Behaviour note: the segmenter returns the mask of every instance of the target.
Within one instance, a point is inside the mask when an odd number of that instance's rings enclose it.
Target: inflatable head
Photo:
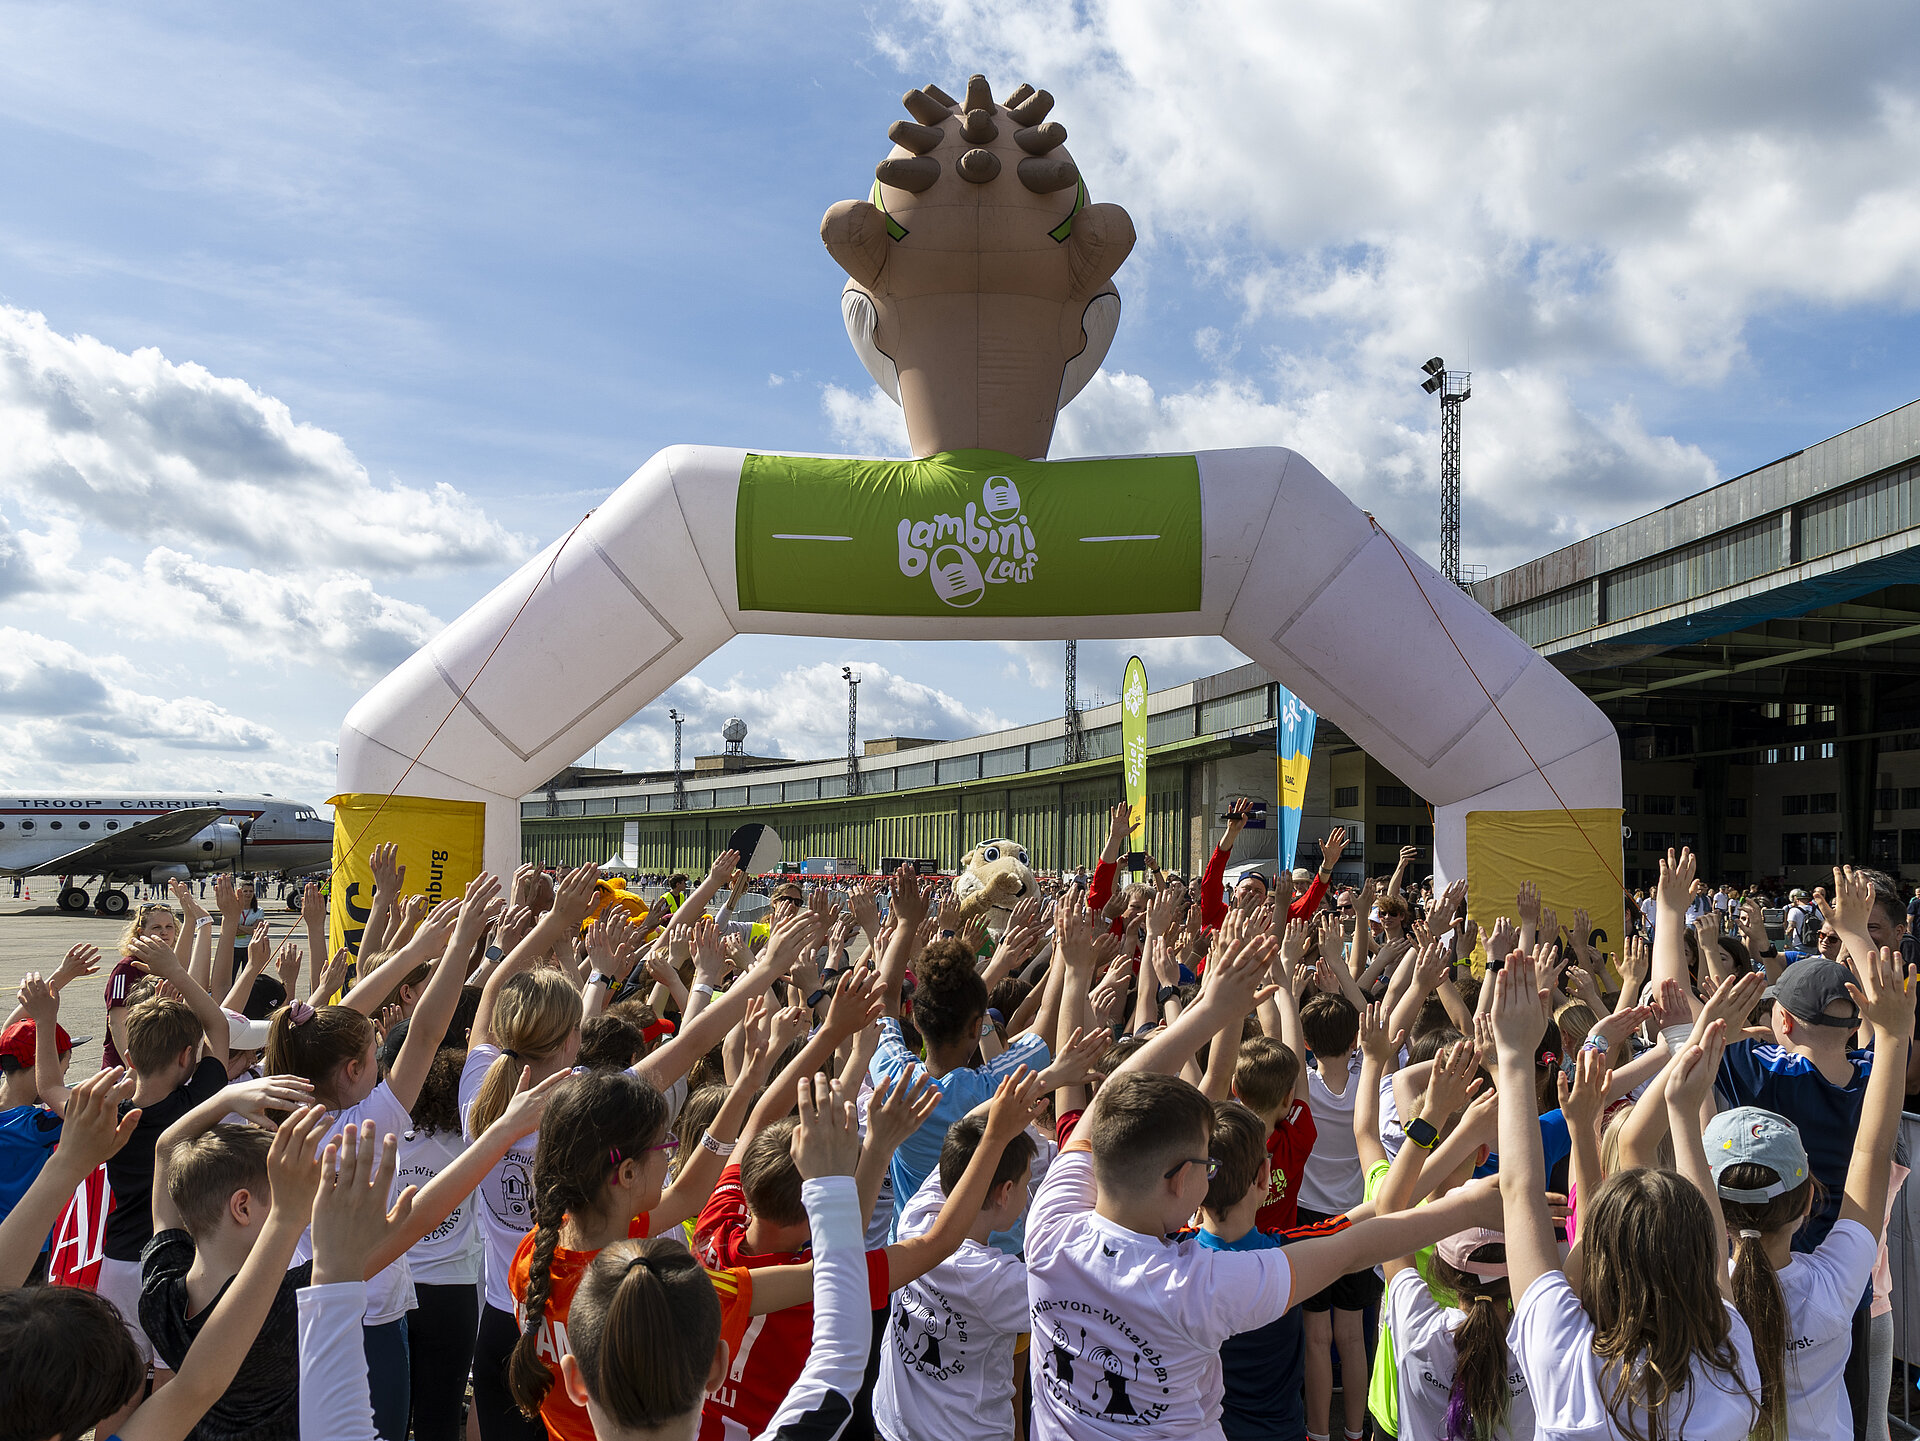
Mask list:
[[[849,278],[841,300],[849,336],[874,380],[903,407],[914,457],[977,447],[1037,460],[1047,453],[1057,413],[1092,378],[1111,344],[1121,310],[1111,279],[1134,245],[1133,223],[1121,206],[1090,203],[1060,124],[1046,120],[1053,98],[1024,84],[996,105],[984,76],[973,75],[962,103],[933,85],[907,92],[902,101],[913,118],[890,127],[893,150],[879,165],[869,199],[837,202],[822,219],[822,239]]]
[[[961,872],[954,883],[953,894],[967,919],[986,913],[990,931],[997,936],[1002,932],[1014,905],[1038,892],[1025,848],[1014,841],[1002,838],[987,840],[963,857]]]

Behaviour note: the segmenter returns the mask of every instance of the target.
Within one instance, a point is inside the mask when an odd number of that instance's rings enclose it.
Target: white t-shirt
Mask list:
[[[1536,1437],[1541,1441],[1611,1441],[1620,1434],[1609,1413],[1600,1360],[1593,1352],[1594,1327],[1562,1271],[1553,1270],[1536,1279],[1517,1303],[1507,1342],[1517,1359],[1533,1401]],[[1668,1431],[1689,1441],[1746,1441],[1756,1417],[1760,1385],[1750,1334],[1738,1312],[1724,1301],[1729,1315],[1732,1343],[1745,1393],[1730,1375],[1693,1362],[1689,1391],[1669,1403]],[[1631,1417],[1635,1431],[1646,1433],[1644,1415]]]
[[[973,1441],[1012,1441],[1014,1434],[1014,1360],[1016,1339],[1028,1326],[1026,1266],[993,1246],[967,1239],[947,1261],[893,1294],[872,1405],[876,1429],[893,1441],[919,1441],[925,1437],[964,1436]],[[925,1234],[933,1225],[946,1198],[936,1169],[900,1214],[899,1236],[904,1240]]]
[[[533,1229],[535,1204],[533,1174],[539,1136],[537,1130],[516,1142],[484,1177],[473,1194],[483,1250],[485,1304],[511,1314],[518,1309],[508,1284],[513,1256],[524,1236]],[[470,1047],[459,1083],[458,1099],[464,1137],[469,1143],[475,1138],[469,1114],[492,1062],[503,1054],[501,1048],[489,1044]],[[663,1092],[670,1126],[687,1098],[687,1079],[683,1076]]]
[[[487,1305],[512,1315],[517,1309],[508,1284],[512,1259],[523,1237],[533,1228],[534,1204],[533,1171],[538,1139],[537,1131],[516,1141],[482,1180],[470,1199],[476,1214],[485,1257],[485,1297]],[[493,1045],[474,1045],[469,1050],[459,1084],[459,1107],[466,1141],[474,1139],[468,1115],[490,1065],[504,1053]]]
[[[415,1296],[408,1256],[403,1255],[367,1281],[367,1304],[363,1324],[376,1327],[402,1318],[415,1306]],[[380,1081],[365,1100],[352,1107],[333,1113],[322,1146],[326,1138],[340,1135],[346,1128],[368,1120],[375,1122],[376,1138],[392,1133],[397,1138],[412,1127],[411,1115],[400,1103],[385,1080]],[[301,1236],[291,1263],[295,1266],[312,1258],[310,1230]],[[389,1205],[398,1193],[400,1183],[397,1178],[389,1190]]]
[[[1869,1280],[1878,1252],[1878,1243],[1858,1221],[1838,1220],[1814,1253],[1796,1255],[1778,1274],[1788,1317],[1785,1407],[1794,1441],[1845,1441],[1853,1435],[1851,1410],[1843,1375],[1850,1355],[1852,1319]]]
[[[1083,1150],[1067,1150],[1054,1160],[1028,1217],[1028,1292],[1032,1332],[1033,1441],[1129,1441],[1143,1434],[1221,1441],[1222,1375],[1219,1347],[1232,1335],[1265,1325],[1283,1314],[1291,1301],[1292,1275],[1283,1250],[1215,1251],[1191,1240],[1172,1242],[1131,1231],[1097,1215],[1091,1154]]]
[[[479,1277],[480,1240],[472,1196],[468,1195],[437,1227],[412,1245],[407,1256],[415,1284],[452,1285],[473,1285]],[[467,1144],[462,1136],[441,1132],[431,1134],[410,1130],[400,1135],[395,1183],[399,1188],[411,1185],[422,1189],[461,1154]]]
[[[1400,1435],[1410,1438],[1440,1438],[1446,1434],[1446,1417],[1456,1373],[1455,1332],[1466,1319],[1466,1312],[1437,1304],[1416,1269],[1408,1268],[1397,1273],[1388,1287],[1386,1318],[1393,1338],[1400,1413]],[[1533,1407],[1522,1370],[1510,1355],[1508,1370],[1509,1409],[1502,1425],[1493,1433],[1496,1438],[1528,1441],[1534,1430]]]
[[[1318,1066],[1308,1069],[1309,1104],[1317,1126],[1316,1140],[1302,1172],[1298,1192],[1298,1205],[1326,1214],[1340,1214],[1360,1204],[1364,1198],[1364,1181],[1353,1124],[1362,1055],[1356,1048],[1348,1058],[1344,1089],[1336,1094],[1326,1083]]]

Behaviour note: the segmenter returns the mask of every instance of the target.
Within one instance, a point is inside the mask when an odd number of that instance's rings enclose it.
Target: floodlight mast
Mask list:
[[[1077,692],[1077,640],[1070,639],[1065,642],[1064,676],[1065,690],[1064,733],[1065,764],[1077,763],[1081,758],[1083,727]]]
[[[846,789],[848,796],[857,796],[860,792],[860,774],[858,766],[857,737],[857,692],[860,681],[849,666],[843,666],[843,677],[847,682],[849,694],[848,713]]]
[[[687,808],[685,787],[682,772],[682,729],[685,718],[675,709],[670,709],[669,715],[674,727],[673,758],[673,809],[679,811]]]
[[[1441,447],[1441,553],[1439,570],[1457,585],[1464,584],[1460,555],[1461,464],[1460,456],[1461,406],[1470,396],[1470,372],[1447,370],[1443,359],[1435,355],[1420,367],[1427,377],[1422,383],[1423,391],[1439,395],[1442,424]]]

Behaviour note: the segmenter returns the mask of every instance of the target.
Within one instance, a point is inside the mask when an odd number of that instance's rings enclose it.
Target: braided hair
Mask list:
[[[534,1238],[521,1317],[523,1328],[509,1360],[508,1381],[517,1404],[529,1419],[538,1422],[540,1407],[553,1383],[553,1373],[540,1355],[540,1339],[551,1288],[551,1269],[563,1218],[599,1209],[609,1184],[624,1161],[643,1162],[649,1147],[659,1144],[670,1120],[665,1099],[651,1084],[628,1071],[599,1071],[573,1077],[556,1090],[545,1109],[534,1167]]]

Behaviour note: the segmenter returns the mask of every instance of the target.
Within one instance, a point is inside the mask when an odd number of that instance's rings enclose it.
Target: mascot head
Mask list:
[[[1135,244],[1132,221],[1119,205],[1088,203],[1085,184],[1064,145],[1066,129],[1047,118],[1053,98],[1022,84],[997,105],[983,76],[973,75],[962,103],[932,84],[902,97],[911,119],[891,126],[892,152],[878,166],[869,199],[837,202],[822,220],[822,239],[849,279],[841,297],[849,336],[874,380],[903,407],[914,457],[977,447],[1037,460],[1048,451],[1057,412],[1092,378],[1112,341],[1121,309],[1112,278]]]
[[[954,883],[953,896],[968,917],[986,913],[990,931],[997,936],[1003,931],[1013,907],[1021,901],[1039,893],[1024,847],[1009,839],[995,839],[983,842],[963,858],[961,872]]]

